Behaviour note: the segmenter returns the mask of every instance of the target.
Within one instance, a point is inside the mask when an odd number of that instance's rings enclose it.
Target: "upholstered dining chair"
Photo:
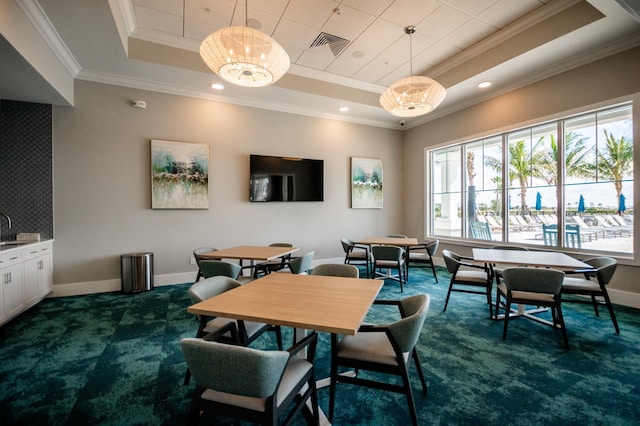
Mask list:
[[[577,271],[578,273],[582,273],[585,277],[573,277],[569,276],[565,277],[562,287],[561,293],[563,303],[584,303],[593,305],[596,316],[599,316],[598,305],[604,304],[607,308],[617,334],[621,333],[620,332],[611,301],[607,291],[607,287],[615,272],[617,267],[617,261],[610,257],[601,256],[586,259],[582,261],[592,266],[593,270]],[[588,296],[589,299],[568,297],[564,297],[568,295]],[[596,297],[602,297],[604,301],[599,301]]]
[[[568,338],[563,316],[561,304],[561,288],[565,275],[563,271],[547,268],[513,267],[502,270],[503,282],[497,286],[496,317],[500,306],[500,297],[506,298],[503,332],[503,340],[506,339],[512,303],[536,305],[551,308],[553,329],[559,327],[562,333],[565,348],[569,348]]]
[[[280,417],[288,413],[283,424],[289,424],[296,415],[304,408],[307,401],[311,402],[313,424],[319,425],[319,414],[313,361],[316,352],[317,334],[311,333],[287,351],[265,351],[191,338],[186,338],[181,341],[181,347],[184,357],[197,385],[190,411],[189,424],[196,424],[200,417],[208,415],[219,416],[226,416],[245,421],[267,425],[276,425]],[[307,349],[305,358],[299,356],[301,349]]]
[[[355,278],[359,278],[359,269],[353,265],[343,264],[320,264],[312,269],[310,275],[331,276],[340,277]]]
[[[234,279],[243,284],[253,280],[253,277],[246,277],[240,276],[243,268],[238,264],[234,264],[220,260],[204,259],[200,261],[200,268],[202,275],[205,279],[217,276],[226,276]]]
[[[311,251],[299,257],[292,259],[289,263],[289,269],[291,273],[298,274],[308,274],[311,267],[311,263],[312,263],[315,252]]]
[[[253,274],[254,278],[258,278],[261,275],[266,275],[272,272],[280,270],[287,268],[288,264],[291,259],[291,253],[273,260],[259,263],[255,265]],[[292,248],[295,246],[291,243],[273,243],[268,246],[273,247],[283,247]]]
[[[366,265],[366,276],[368,279],[370,275],[371,263],[371,256],[369,247],[365,245],[359,245],[355,243],[351,240],[344,237],[341,241],[342,246],[345,253],[344,263],[354,265]]]
[[[282,350],[282,338],[280,326],[274,326],[266,324],[248,321],[237,320],[220,317],[209,317],[202,315],[198,315],[199,324],[197,332],[195,337],[215,340],[226,343],[247,346],[267,331],[272,331],[275,333],[278,349]],[[188,291],[192,303],[194,304],[213,297],[240,286],[242,284],[232,278],[222,275],[218,275],[200,281],[191,285]],[[190,375],[188,371],[184,381],[186,385],[189,381]],[[229,328],[229,323],[234,324],[234,333]],[[220,330],[225,330],[221,334]]]
[[[502,277],[502,272],[505,267],[499,265],[491,264],[489,266],[491,270],[493,276],[495,280],[496,285],[499,285]],[[491,249],[503,250],[524,251],[528,251],[528,248],[522,246],[512,245],[499,245],[497,246],[492,246]]]
[[[405,252],[403,248],[396,246],[372,246],[373,266],[372,270],[375,278],[391,279],[399,282],[401,291],[403,291],[403,285],[405,281],[406,274],[405,270],[406,264],[404,254]],[[392,270],[397,270],[398,274],[397,276],[392,276],[387,273]]]
[[[461,256],[449,250],[444,249],[442,253],[447,269],[452,274],[443,311],[446,311],[451,293],[456,292],[479,294],[485,294],[491,319],[493,316],[491,294],[493,278],[489,265],[479,265],[474,263],[472,258]],[[478,290],[479,286],[484,290]]]
[[[406,274],[405,281],[408,281],[409,271],[411,267],[430,267],[432,271],[436,283],[438,283],[438,279],[433,261],[433,257],[436,253],[439,245],[439,240],[428,241],[422,244],[408,247],[405,257],[406,261]]]
[[[430,304],[430,297],[426,294],[418,294],[401,300],[392,301],[386,300],[375,300],[374,305],[394,305],[399,307],[400,319],[387,325],[362,325],[356,335],[343,336],[339,342],[337,335],[332,334],[332,350],[329,407],[329,420],[333,422],[333,417],[336,400],[336,384],[346,383],[405,394],[413,426],[418,424],[417,416],[409,376],[410,360],[413,359],[424,393],[428,391],[417,352],[415,348],[422,330]],[[383,381],[377,381],[372,378],[340,374],[340,369],[355,369],[356,373],[362,370],[401,377],[401,385]]]
[[[217,251],[217,249],[212,247],[200,247],[193,250],[193,255],[197,265],[198,265],[198,269],[196,277],[194,282],[196,282],[200,280],[200,278],[203,278],[202,272],[200,266],[200,261],[204,259],[206,259],[201,256],[203,253],[208,253],[213,251]],[[221,259],[217,259],[215,260],[219,260]],[[209,259],[211,258],[206,258]]]

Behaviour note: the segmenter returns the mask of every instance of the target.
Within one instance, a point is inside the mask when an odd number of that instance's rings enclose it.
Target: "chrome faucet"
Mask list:
[[[10,229],[12,228],[12,224],[11,219],[7,214],[0,212],[0,216],[4,216],[6,218],[8,225],[8,229]],[[1,225],[0,227],[0,242],[1,240]]]

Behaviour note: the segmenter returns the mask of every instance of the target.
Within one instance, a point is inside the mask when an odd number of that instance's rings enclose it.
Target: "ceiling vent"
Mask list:
[[[314,48],[323,46],[327,45],[331,50],[335,58],[349,45],[350,41],[341,37],[330,34],[324,32],[320,32],[314,41],[308,48]]]

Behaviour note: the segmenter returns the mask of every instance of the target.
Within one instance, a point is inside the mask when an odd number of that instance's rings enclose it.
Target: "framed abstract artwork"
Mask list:
[[[151,140],[151,167],[152,209],[209,209],[209,184],[208,180],[209,160],[209,145],[159,140]]]
[[[377,159],[351,157],[351,208],[383,208],[383,169],[382,160]]]

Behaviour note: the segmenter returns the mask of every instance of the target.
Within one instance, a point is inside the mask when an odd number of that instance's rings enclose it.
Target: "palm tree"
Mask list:
[[[539,155],[538,142],[532,151],[528,149],[523,139],[514,143],[508,145],[509,157],[509,163],[508,176],[509,186],[511,186],[515,180],[520,187],[521,208],[522,214],[528,214],[529,208],[526,202],[526,194],[528,183],[531,177],[538,177],[539,172],[537,167],[533,167]],[[487,157],[485,164],[500,173],[502,169],[502,161],[493,157]]]
[[[618,202],[618,206],[620,205],[619,201],[623,186],[623,179],[631,176],[633,169],[633,141],[625,136],[616,139],[612,133],[604,129],[605,138],[606,138],[604,146],[598,153],[596,164],[589,164],[592,175],[595,174],[598,180],[609,180],[613,181],[616,191],[616,195]]]
[[[574,132],[570,132],[565,135],[565,172],[566,176],[587,177],[591,176],[587,159],[591,150],[585,145],[585,139],[579,134]],[[535,176],[544,179],[549,186],[554,186],[558,183],[557,164],[557,160],[559,157],[558,146],[555,135],[551,134],[550,139],[551,143],[549,149],[541,149],[538,151],[537,164],[534,164]],[[541,147],[543,139],[542,136],[534,146],[534,150]]]

